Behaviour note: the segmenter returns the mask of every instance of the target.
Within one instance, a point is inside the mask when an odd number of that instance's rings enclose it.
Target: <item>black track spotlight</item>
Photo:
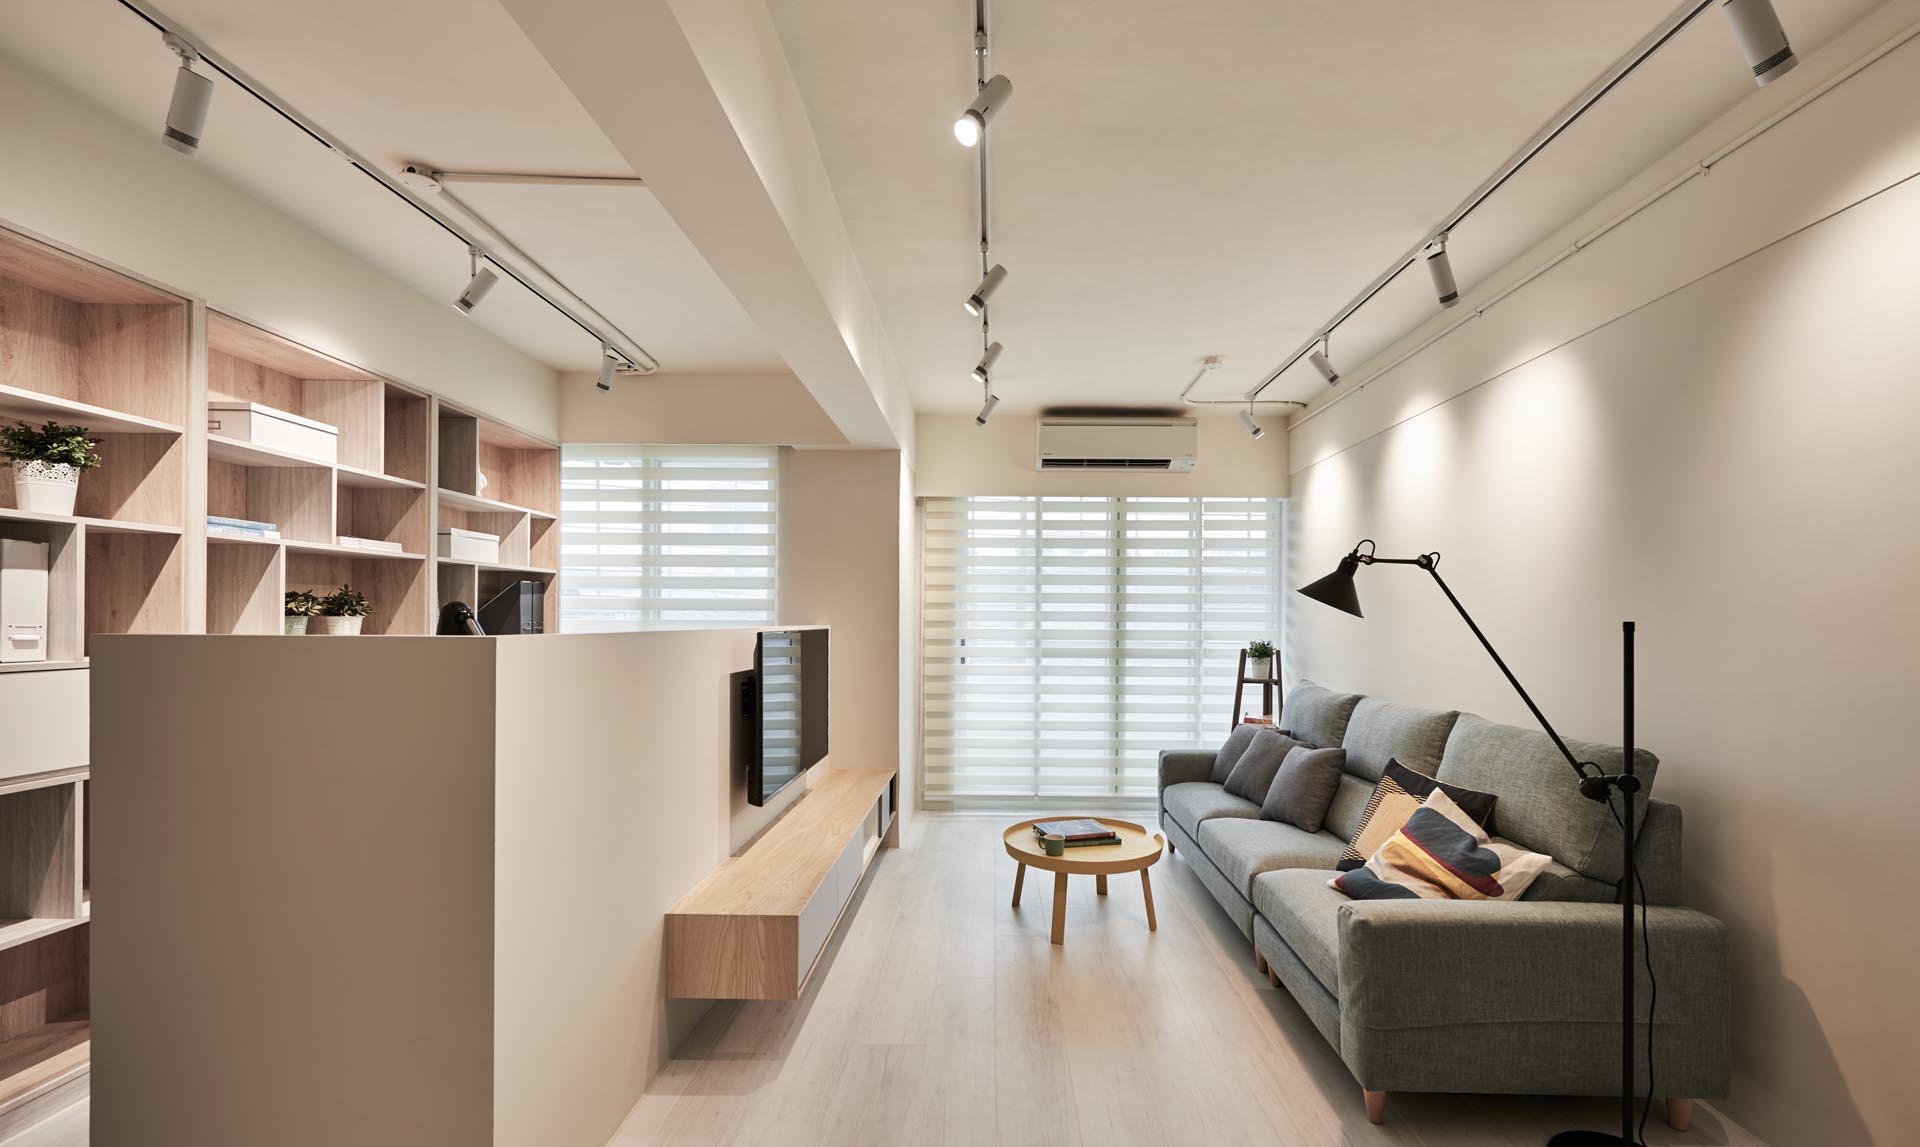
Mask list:
[[[180,57],[180,65],[175,75],[173,92],[165,122],[163,141],[170,148],[184,155],[193,156],[198,151],[211,101],[213,88],[211,80],[193,71],[191,66],[201,59],[197,50],[176,34],[168,33],[163,37],[165,45]]]
[[[988,300],[1008,276],[1005,267],[996,263],[986,274],[976,289],[968,298],[964,305],[968,314],[979,318],[985,311]]]
[[[1459,293],[1447,250],[1447,235],[1441,235],[1426,247],[1425,260],[1439,304],[1444,308],[1451,308],[1459,302]]]
[[[999,341],[994,341],[987,347],[982,357],[972,371],[971,376],[974,382],[984,385],[990,381],[991,372],[1002,353],[1003,348]]]
[[[980,90],[974,101],[955,122],[954,131],[957,140],[963,145],[970,148],[978,145],[987,125],[1011,95],[1012,83],[1005,75],[994,75]]]
[[[1750,67],[1758,85],[1764,87],[1794,68],[1798,61],[1771,0],[1723,0],[1723,10],[1729,19],[1734,36]]]
[[[470,250],[470,264],[473,268],[470,280],[454,303],[454,308],[464,314],[469,314],[482,301],[498,282],[498,276],[491,268],[481,263],[478,249]]]

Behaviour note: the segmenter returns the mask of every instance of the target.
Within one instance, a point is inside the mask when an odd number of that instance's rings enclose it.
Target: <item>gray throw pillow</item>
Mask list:
[[[1261,816],[1266,819],[1289,823],[1308,832],[1319,832],[1338,787],[1345,765],[1346,750],[1337,747],[1317,749],[1302,746],[1294,749],[1286,754],[1262,802]]]
[[[1264,800],[1283,761],[1292,749],[1303,747],[1301,743],[1269,728],[1261,727],[1232,770],[1224,786],[1227,792],[1240,796],[1257,804]]]
[[[1209,779],[1216,784],[1225,784],[1233,768],[1262,727],[1244,723],[1235,727],[1217,754]]]

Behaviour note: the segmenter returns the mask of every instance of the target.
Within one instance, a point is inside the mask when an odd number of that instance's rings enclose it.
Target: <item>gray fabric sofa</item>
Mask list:
[[[1320,833],[1261,818],[1259,806],[1210,782],[1213,750],[1173,750],[1160,753],[1160,820],[1173,852],[1186,862],[1253,946],[1257,965],[1292,994],[1362,1085],[1370,1118],[1380,1120],[1387,1091],[1610,1095],[1619,1089],[1619,884],[1624,872],[1619,829],[1606,806],[1579,796],[1570,770],[1543,732],[1492,723],[1470,714],[1425,709],[1330,691],[1305,680],[1288,693],[1279,725],[1303,741],[1346,748],[1346,770]],[[1488,832],[1554,860],[1517,902],[1353,901],[1327,884],[1342,851],[1360,825],[1370,793],[1389,760],[1443,782],[1497,795]],[[1660,992],[1653,1033],[1655,1084],[1672,1123],[1684,1128],[1693,1098],[1724,1096],[1730,1072],[1730,987],[1725,926],[1702,913],[1679,907],[1681,812],[1671,804],[1644,796],[1639,803],[1636,861],[1646,889],[1652,958]],[[1616,772],[1623,757],[1619,748],[1572,742],[1574,753]],[[1640,751],[1634,766],[1651,791],[1659,761]],[[1647,1081],[1644,1019],[1638,1026],[1638,1081]],[[1643,1015],[1650,988],[1643,965],[1635,995]]]

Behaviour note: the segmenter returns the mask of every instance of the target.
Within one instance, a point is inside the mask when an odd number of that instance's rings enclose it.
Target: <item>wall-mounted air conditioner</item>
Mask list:
[[[1191,472],[1196,461],[1198,430],[1194,419],[1101,417],[1095,418],[1043,418],[1038,419],[1037,468],[1042,471],[1079,470]]]

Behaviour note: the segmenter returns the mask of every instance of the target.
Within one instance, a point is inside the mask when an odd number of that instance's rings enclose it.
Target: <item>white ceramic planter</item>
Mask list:
[[[1257,659],[1249,658],[1246,664],[1246,673],[1249,678],[1263,680],[1270,680],[1272,676],[1272,657]]]
[[[307,632],[311,634],[324,635],[357,635],[361,633],[364,617],[356,616],[317,616],[311,618]]]
[[[73,514],[80,471],[71,464],[30,461],[14,463],[14,483],[18,508],[24,511],[66,516]]]
[[[310,615],[286,615],[284,619],[284,635],[302,635],[307,633],[310,619]]]

